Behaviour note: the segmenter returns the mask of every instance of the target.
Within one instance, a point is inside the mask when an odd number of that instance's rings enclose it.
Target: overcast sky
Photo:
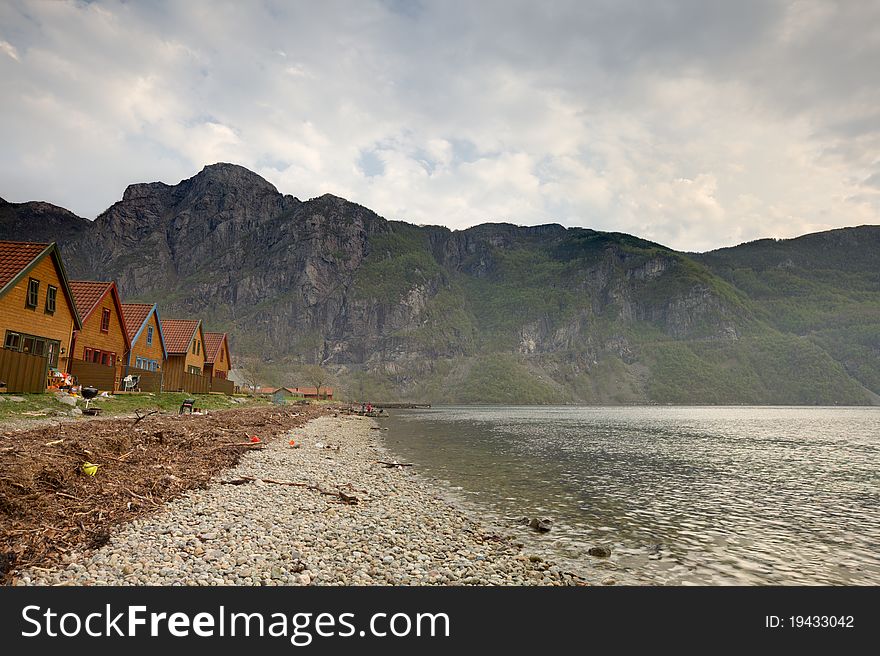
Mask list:
[[[828,228],[880,222],[880,2],[620,1],[363,0],[348,2],[187,2],[0,2],[0,195],[8,201],[47,200],[91,219],[119,199],[129,183],[156,180],[174,184],[216,161],[236,162],[258,172],[284,192],[304,199],[331,192],[367,206],[388,218],[460,228],[488,221],[535,224],[552,222],[633,233],[684,250],[702,250],[767,236],[788,237]]]

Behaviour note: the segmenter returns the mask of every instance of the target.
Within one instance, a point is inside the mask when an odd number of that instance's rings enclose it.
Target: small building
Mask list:
[[[167,356],[164,369],[164,381],[165,389],[171,391],[184,389],[183,374],[202,375],[205,363],[204,334],[200,320],[187,320],[168,319],[160,321],[166,348]]]
[[[82,325],[63,265],[57,244],[0,241],[0,336],[3,340],[3,347],[10,351],[47,357],[49,369],[59,372],[67,372],[72,332],[80,329]]]
[[[70,350],[72,359],[112,367],[122,363],[130,350],[130,344],[122,312],[121,303],[115,282],[73,280],[70,284],[77,310],[82,320],[82,329],[74,331]]]
[[[207,332],[204,334],[205,342],[205,357],[204,376],[226,379],[231,368],[231,360],[227,333],[215,333]]]
[[[156,372],[163,368],[167,353],[158,311],[157,304],[122,303],[122,310],[131,346],[126,362],[127,368]]]
[[[314,387],[301,387],[285,388],[294,395],[307,399],[333,400],[333,387],[320,387],[320,392]]]

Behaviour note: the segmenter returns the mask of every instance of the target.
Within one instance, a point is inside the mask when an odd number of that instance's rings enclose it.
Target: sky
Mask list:
[[[461,228],[490,221],[531,225],[551,223],[630,233],[685,251],[700,251],[764,237],[785,238],[836,227],[880,223],[880,1],[549,0],[377,0],[305,2],[4,2],[0,6],[0,196],[10,202],[45,200],[92,219],[121,198],[127,184],[159,180],[172,185],[217,161],[238,163],[262,175],[281,191],[305,199],[331,193],[365,205],[388,219]]]

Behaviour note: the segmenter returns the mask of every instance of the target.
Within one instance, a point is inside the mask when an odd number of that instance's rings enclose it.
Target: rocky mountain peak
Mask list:
[[[196,183],[219,183],[236,187],[248,187],[270,192],[275,194],[279,193],[277,188],[258,174],[240,165],[230,163],[220,162],[205,166],[197,175],[185,182]]]
[[[162,195],[169,192],[180,197],[236,193],[251,196],[260,196],[264,195],[279,196],[280,194],[276,187],[256,173],[240,165],[221,162],[205,166],[198,174],[175,185],[171,185],[161,182],[138,183],[127,186],[123,196],[123,202]]]

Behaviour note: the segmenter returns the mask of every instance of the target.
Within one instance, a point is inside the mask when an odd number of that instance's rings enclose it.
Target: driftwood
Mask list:
[[[338,490],[334,491],[325,490],[319,486],[305,483],[290,481],[282,481],[266,478],[256,478],[248,476],[243,476],[239,478],[220,482],[224,484],[240,485],[259,481],[265,483],[287,486],[300,487],[319,492],[321,494],[335,497],[339,499],[346,505],[356,505],[359,500],[357,497]]]
[[[387,468],[396,468],[409,467],[413,466],[413,463],[400,463],[396,461],[390,462],[389,461],[377,460],[376,462],[382,465]]]
[[[5,469],[0,474],[0,585],[11,583],[23,567],[54,567],[66,553],[97,548],[116,526],[159,509],[162,503],[177,497],[188,489],[201,489],[238,461],[242,455],[288,434],[314,416],[329,414],[323,406],[298,409],[297,417],[285,410],[244,407],[184,420],[158,412],[147,424],[134,426],[135,414],[101,421],[63,423],[23,430],[0,430],[0,455]],[[257,423],[264,424],[259,433],[264,442],[231,447],[226,445],[247,440],[243,433]],[[105,464],[94,479],[80,471],[83,461]],[[366,499],[368,495],[340,486],[344,493]],[[64,443],[44,446],[62,438]],[[142,417],[149,409],[139,408]],[[332,502],[344,503],[341,496]]]
[[[240,443],[234,443],[226,444],[214,447],[210,450],[222,449],[231,448],[247,448],[259,450],[262,450],[264,446],[262,442],[255,443],[251,442],[244,442]]]
[[[139,422],[148,417],[159,412],[159,410],[155,410],[148,412],[145,414],[141,415],[141,410],[136,408],[135,412],[137,419],[133,422],[133,426],[138,424]]]

